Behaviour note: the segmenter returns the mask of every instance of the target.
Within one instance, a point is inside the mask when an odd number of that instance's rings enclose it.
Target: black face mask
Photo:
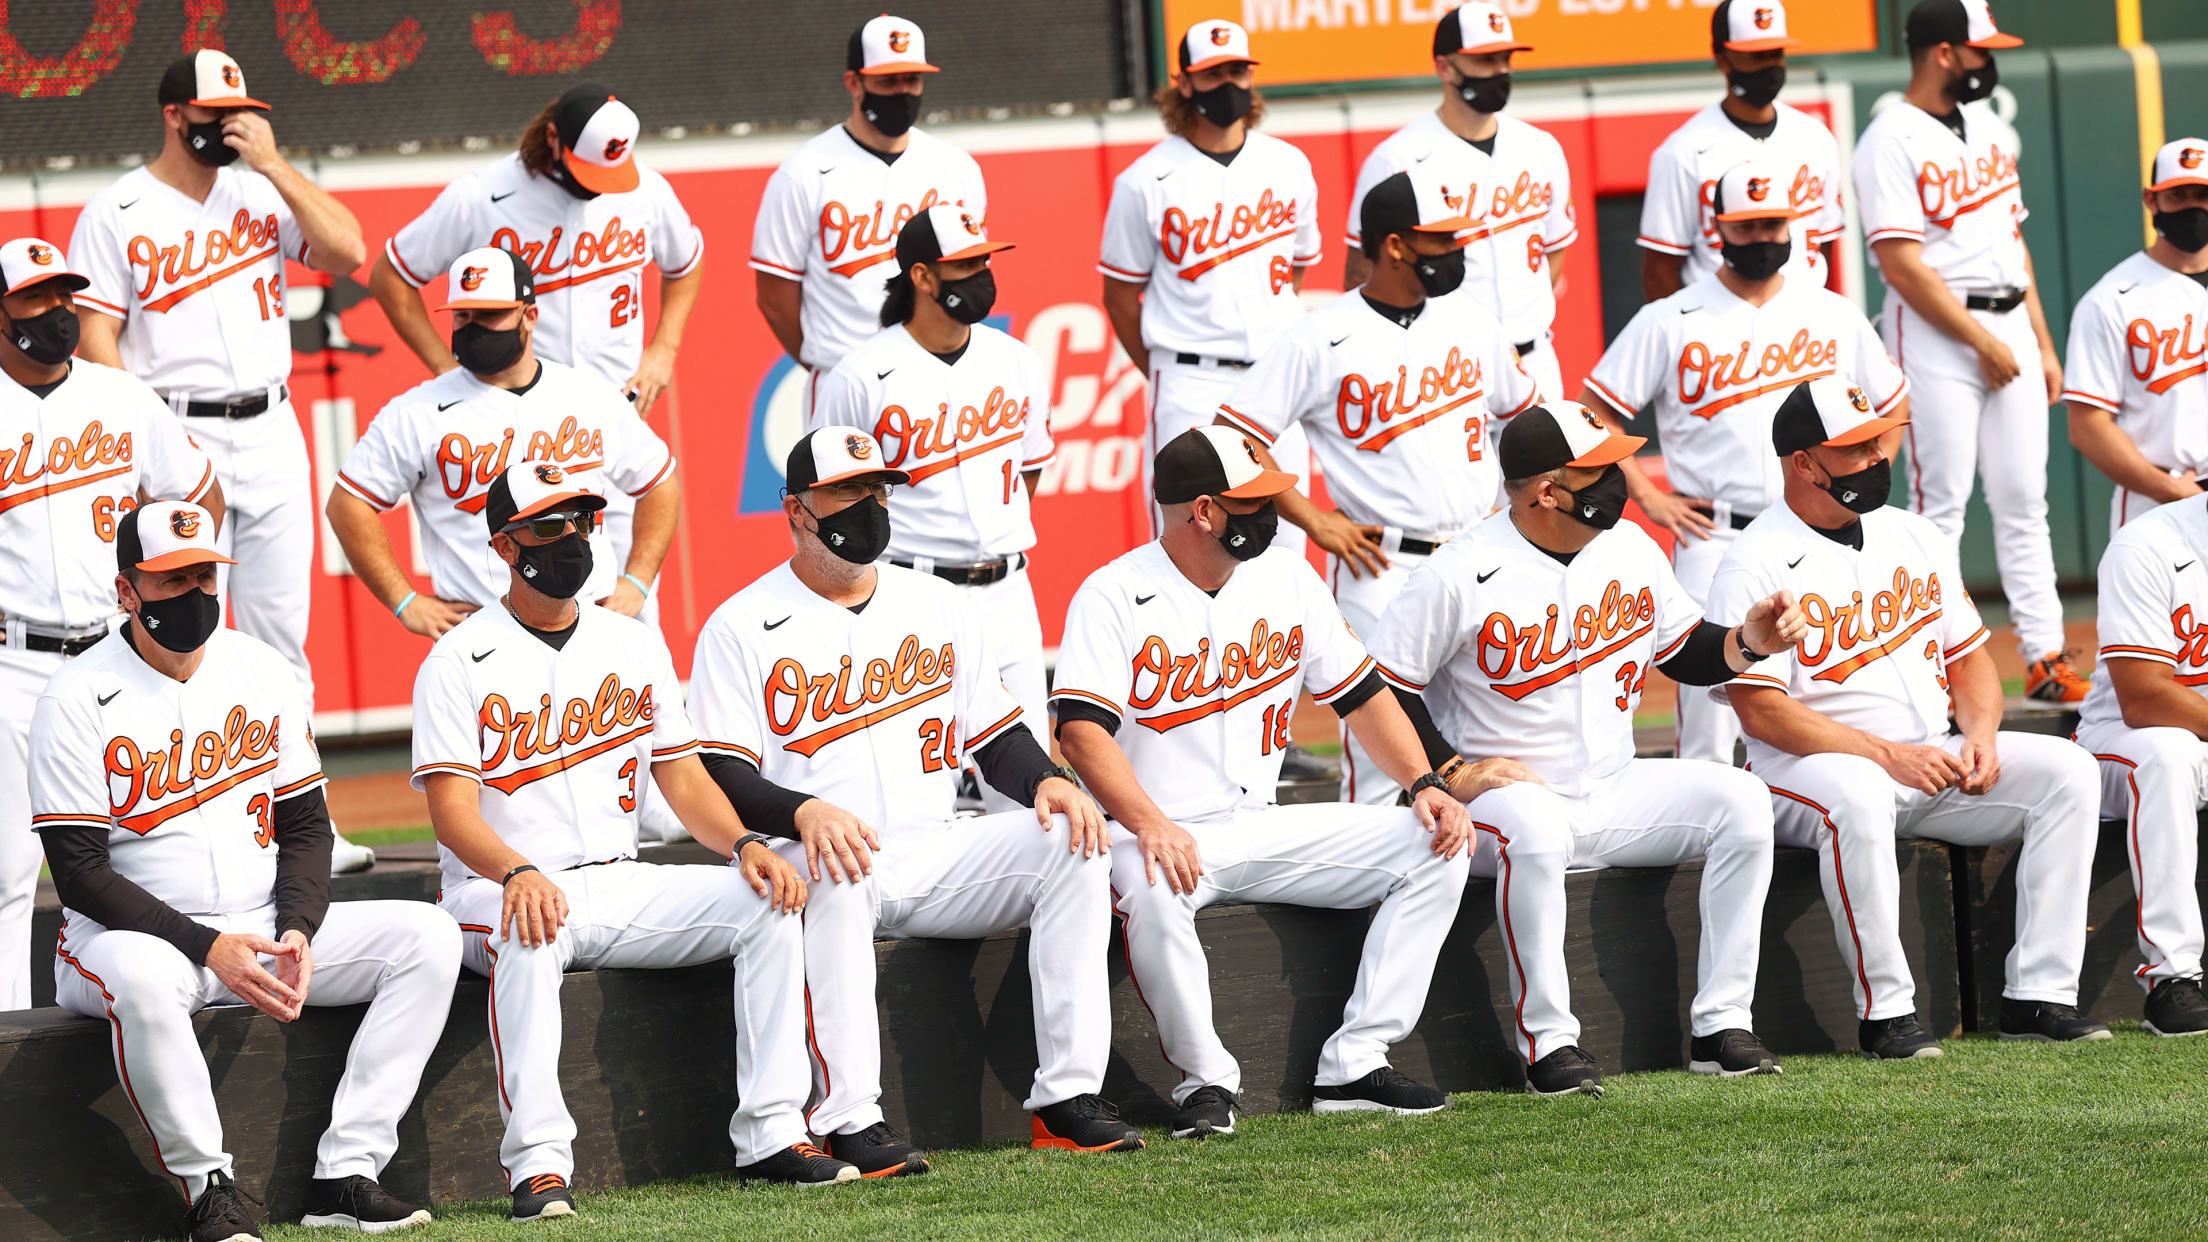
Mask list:
[[[1466,258],[1463,249],[1453,249],[1440,255],[1414,254],[1413,265],[1423,291],[1429,297],[1440,297],[1455,291],[1461,286],[1466,274]]]
[[[187,123],[186,146],[193,156],[205,165],[221,167],[234,163],[240,156],[240,150],[225,144],[223,132],[223,118],[202,123]]]
[[[992,271],[985,269],[960,279],[940,281],[936,300],[953,319],[967,325],[977,324],[986,319],[993,305],[997,293]]]
[[[556,160],[547,173],[547,177],[572,197],[580,201],[590,201],[600,196],[599,192],[587,189],[575,180],[564,164]]]
[[[80,323],[74,310],[67,306],[56,306],[34,317],[13,320],[8,323],[7,334],[9,341],[34,362],[49,366],[61,364],[72,355],[79,341]]]
[[[904,134],[914,125],[920,112],[921,96],[916,94],[902,94],[884,95],[868,91],[862,96],[861,115],[879,132],[886,137],[895,138]]]
[[[814,515],[818,524],[817,537],[832,553],[850,563],[864,565],[876,561],[886,549],[891,533],[890,515],[882,501],[869,494],[862,500],[827,516]]]
[[[1989,53],[1986,65],[1980,68],[1962,70],[1958,77],[1951,79],[1947,87],[1947,94],[1959,104],[1984,100],[1992,94],[1998,82],[1997,64]]]
[[[1461,100],[1477,112],[1493,114],[1503,111],[1512,93],[1512,75],[1508,71],[1483,78],[1460,78],[1455,88]]]
[[[2156,211],[2153,216],[2154,228],[2175,248],[2188,253],[2195,253],[2208,246],[2208,208],[2196,206],[2169,212]]]
[[[548,597],[559,599],[572,598],[582,589],[594,566],[593,552],[587,537],[579,532],[572,532],[551,542],[539,545],[515,543],[519,554],[515,563],[523,578],[531,588]]]
[[[1724,263],[1745,279],[1758,282],[1769,279],[1783,268],[1791,257],[1791,239],[1784,241],[1737,244],[1721,241],[1721,250]]]
[[[480,323],[470,322],[455,329],[452,338],[452,349],[455,357],[462,367],[479,376],[495,375],[514,365],[522,355],[524,347],[520,326],[502,330],[494,330]]]
[[[1828,481],[1821,486],[1842,506],[1857,514],[1868,513],[1885,506],[1891,492],[1891,462],[1883,460],[1861,470],[1845,475],[1834,475],[1827,469]]]
[[[1260,555],[1270,547],[1277,533],[1279,520],[1276,503],[1269,499],[1258,509],[1244,515],[1218,508],[1223,520],[1217,538],[1229,555],[1238,561],[1248,561]]]
[[[1771,104],[1782,90],[1787,78],[1787,66],[1781,63],[1750,71],[1728,70],[1729,93],[1751,108],[1759,110]]]
[[[1570,494],[1575,502],[1566,512],[1575,519],[1599,531],[1609,530],[1621,520],[1628,497],[1627,481],[1621,467],[1613,463],[1592,483]]]
[[[1228,128],[1245,117],[1253,107],[1254,90],[1228,81],[1210,89],[1195,92],[1191,98],[1195,108],[1203,118],[1219,128]]]
[[[139,627],[160,646],[174,653],[187,654],[203,646],[220,625],[222,609],[218,597],[195,586],[179,595],[159,601],[141,600],[136,616]]]

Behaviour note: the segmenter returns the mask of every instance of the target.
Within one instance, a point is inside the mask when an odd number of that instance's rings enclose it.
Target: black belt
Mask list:
[[[22,649],[33,653],[58,653],[68,657],[74,657],[88,650],[108,636],[108,631],[103,630],[96,634],[78,637],[66,637],[57,635],[26,633]],[[5,644],[5,637],[0,635],[0,646]]]
[[[270,408],[271,398],[264,392],[257,396],[228,402],[189,401],[185,408],[186,416],[221,418],[236,420],[256,417]],[[288,397],[288,389],[279,387],[277,401]]]
[[[1539,341],[1530,341],[1516,343],[1513,347],[1518,356],[1523,357],[1529,354],[1538,347]]]
[[[632,855],[579,863],[563,869],[563,872],[613,864],[628,861],[637,861],[636,857]]]
[[[1730,516],[1730,525],[1732,529],[1738,531],[1747,529],[1757,515],[1745,515],[1734,511]]]
[[[1219,358],[1209,358],[1193,353],[1182,352],[1175,355],[1175,362],[1184,365],[1200,365],[1208,361],[1218,366],[1236,369],[1246,369],[1253,365],[1251,361]]]
[[[2024,302],[2028,291],[2021,289],[2011,289],[1991,294],[1967,294],[1964,300],[1968,310],[2002,313],[2014,310]]]
[[[1400,540],[1399,549],[1401,553],[1417,556],[1430,556],[1443,546],[1443,541],[1433,541],[1409,538],[1404,538]]]
[[[1027,559],[1024,553],[1013,557],[980,563],[958,565],[934,564],[926,572],[957,585],[972,586],[990,585],[1005,579],[1012,572],[1026,565]],[[913,561],[891,559],[890,563],[906,568],[918,568]]]

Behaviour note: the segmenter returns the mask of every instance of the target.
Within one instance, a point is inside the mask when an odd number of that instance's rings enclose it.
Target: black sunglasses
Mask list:
[[[540,540],[552,540],[563,536],[569,527],[587,536],[594,531],[598,516],[596,511],[555,512],[538,515],[526,521],[510,524],[503,529],[506,534],[525,529]]]

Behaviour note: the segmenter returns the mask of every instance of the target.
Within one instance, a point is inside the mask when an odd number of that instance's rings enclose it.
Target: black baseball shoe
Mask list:
[[[1864,1056],[1873,1059],[1917,1059],[1942,1057],[1944,1052],[1937,1038],[1922,1028],[1914,1013],[1883,1019],[1859,1021],[1859,1047]]]
[[[2040,1001],[2019,1000],[2003,997],[1998,1023],[2000,1039],[2006,1041],[2074,1042],[2112,1039],[2112,1034],[2106,1025],[2081,1016],[2074,1006]]]
[[[510,1220],[527,1221],[572,1216],[576,1211],[573,1197],[565,1177],[555,1174],[539,1174],[529,1178],[520,1186],[513,1189]]]
[[[858,1166],[836,1158],[810,1142],[799,1142],[753,1164],[737,1166],[736,1172],[742,1182],[764,1181],[803,1186],[821,1186],[860,1180],[862,1175]]]
[[[1182,1103],[1172,1123],[1171,1137],[1178,1139],[1232,1136],[1235,1132],[1238,1102],[1234,1093],[1216,1085],[1207,1085],[1197,1089]]]
[[[429,1210],[414,1207],[392,1196],[373,1179],[361,1174],[342,1178],[310,1180],[306,1196],[306,1210],[301,1222],[303,1226],[346,1228],[367,1233],[391,1232],[432,1222]]]
[[[1031,1148],[1102,1152],[1118,1152],[1138,1150],[1146,1146],[1138,1128],[1121,1120],[1116,1106],[1096,1094],[1083,1094],[1033,1111]]]
[[[210,1174],[198,1199],[192,1204],[187,1217],[187,1229],[190,1242],[261,1242],[259,1214],[251,1204],[251,1197],[242,1190],[228,1174],[218,1171]]]
[[[1358,1111],[1384,1111],[1407,1116],[1433,1113],[1447,1107],[1448,1097],[1438,1089],[1414,1081],[1390,1066],[1385,1065],[1348,1084],[1314,1087],[1312,1108],[1315,1113]]]
[[[2158,1036],[2180,1037],[2208,1033],[2208,998],[2204,998],[2200,980],[2189,978],[2170,978],[2157,983],[2147,996],[2144,1007],[2144,1028]]]
[[[840,1133],[828,1136],[828,1147],[834,1158],[856,1167],[861,1177],[870,1179],[925,1174],[931,1167],[928,1158],[886,1122],[880,1122],[853,1133]]]
[[[1574,1044],[1553,1051],[1530,1066],[1527,1073],[1529,1093],[1546,1096],[1581,1094],[1598,1097],[1603,1093],[1602,1074],[1596,1062]]]
[[[1762,1074],[1781,1074],[1784,1070],[1775,1056],[1749,1029],[1727,1028],[1709,1036],[1694,1037],[1691,1042],[1689,1068],[1693,1072],[1726,1078]]]

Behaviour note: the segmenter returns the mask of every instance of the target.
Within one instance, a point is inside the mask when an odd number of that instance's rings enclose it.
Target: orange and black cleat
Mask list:
[[[2067,660],[2065,652],[2052,652],[2029,665],[2026,672],[2025,697],[2039,701],[2059,703],[2080,703],[2087,697],[2089,680],[2076,671]]]
[[[1138,1128],[1121,1120],[1116,1106],[1094,1094],[1084,1094],[1036,1109],[1032,1115],[1032,1148],[1101,1152],[1134,1151],[1146,1146]]]

